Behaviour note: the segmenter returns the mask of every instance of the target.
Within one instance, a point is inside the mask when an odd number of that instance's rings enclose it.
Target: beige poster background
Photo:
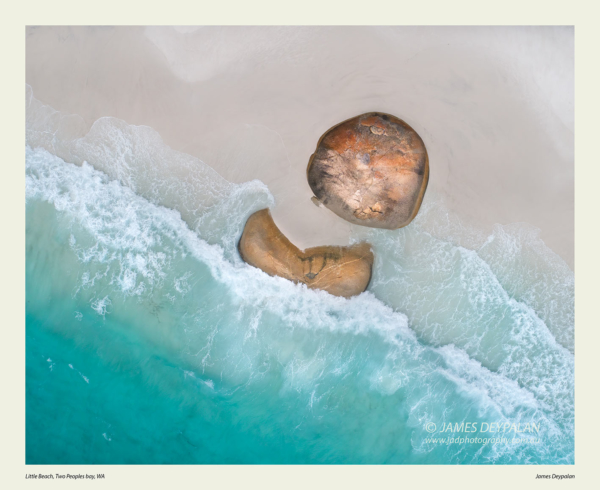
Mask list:
[[[285,5],[279,2],[171,2],[155,7],[145,2],[108,1],[85,5],[80,2],[28,2],[4,8],[3,36],[3,116],[2,120],[4,180],[1,193],[4,229],[2,244],[2,286],[4,339],[2,358],[3,387],[2,422],[3,428],[1,481],[8,483],[8,488],[28,488],[34,485],[61,488],[68,484],[57,481],[24,480],[27,473],[104,473],[107,479],[91,483],[71,482],[67,485],[161,488],[166,486],[216,488],[284,488],[397,487],[528,488],[532,485],[560,485],[579,488],[592,488],[597,478],[595,457],[598,453],[595,437],[598,432],[595,416],[598,399],[595,361],[598,337],[596,303],[598,267],[598,192],[595,184],[600,176],[596,149],[599,73],[597,60],[598,30],[595,24],[599,10],[588,2],[561,3],[516,1],[486,4],[479,2],[423,2],[408,5],[397,2],[340,2],[334,4],[306,1]],[[430,467],[398,466],[288,467],[218,466],[168,467],[146,466],[25,466],[24,269],[24,131],[23,89],[25,78],[25,25],[124,25],[256,24],[261,25],[364,25],[575,25],[576,75],[575,241],[577,386],[576,401],[576,465],[565,467],[504,466],[500,467]],[[576,474],[575,480],[542,483],[534,479],[537,473]]]

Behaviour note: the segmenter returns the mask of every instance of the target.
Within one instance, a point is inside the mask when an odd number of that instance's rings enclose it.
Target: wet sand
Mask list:
[[[450,211],[486,230],[496,223],[526,222],[540,229],[543,241],[573,267],[574,239],[573,30],[569,28],[143,28],[40,28],[27,28],[26,79],[36,98],[60,111],[81,115],[89,126],[100,117],[111,116],[156,129],[168,146],[199,158],[232,182],[262,179],[277,199],[272,215],[281,231],[300,248],[347,243],[351,225],[310,200],[312,193],[306,180],[306,166],[320,136],[336,123],[365,112],[379,111],[394,114],[414,128],[426,143],[431,173],[425,200],[441,197]]]

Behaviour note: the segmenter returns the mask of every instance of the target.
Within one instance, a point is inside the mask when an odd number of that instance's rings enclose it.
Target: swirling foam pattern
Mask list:
[[[267,188],[258,181],[232,185],[199,160],[168,149],[151,128],[130,126],[116,119],[99,119],[87,133],[74,116],[64,116],[39,103],[29,93],[26,162],[27,229],[27,463],[378,463],[399,464],[574,463],[573,273],[526,225],[497,226],[489,236],[466,227],[431,198],[411,226],[400,230],[357,230],[356,239],[368,237],[377,253],[374,275],[368,292],[348,300],[267,275],[241,262],[234,248],[249,214],[274,202]],[[535,424],[540,434],[520,434],[524,442],[443,444],[430,441],[447,423]],[[436,434],[424,429],[434,422]]]

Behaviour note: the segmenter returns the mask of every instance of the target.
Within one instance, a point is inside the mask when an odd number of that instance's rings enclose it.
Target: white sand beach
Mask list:
[[[167,146],[201,159],[231,182],[261,179],[277,199],[272,214],[279,228],[300,248],[322,245],[347,244],[351,226],[326,209],[314,206],[306,179],[306,166],[320,136],[334,124],[362,113],[374,111],[388,112],[406,121],[423,138],[429,155],[431,177],[425,200],[439,196],[452,212],[486,230],[498,223],[526,222],[540,229],[543,241],[573,268],[574,254],[574,69],[572,28],[368,27],[205,27],[199,28],[143,27],[91,28],[87,27],[27,28],[26,79],[37,99],[62,112],[80,115],[89,127],[100,117],[113,116],[132,124],[149,126],[158,131]]]

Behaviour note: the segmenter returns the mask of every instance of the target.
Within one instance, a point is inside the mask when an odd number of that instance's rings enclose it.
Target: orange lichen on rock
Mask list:
[[[380,113],[368,113],[340,123],[325,133],[319,141],[315,153],[311,156],[307,170],[308,182],[318,201],[342,218],[353,223],[372,227],[394,229],[406,226],[417,215],[427,186],[429,175],[428,158],[424,143],[417,133],[405,122],[391,115]]]
[[[276,226],[268,209],[263,209],[250,216],[246,223],[238,248],[242,259],[249,264],[262,270],[268,274],[285,278],[294,282],[304,283],[310,288],[325,290],[333,295],[349,297],[359,294],[365,290],[370,280],[374,258],[369,244],[363,243],[347,247],[337,246],[320,246],[301,251],[286,238]]]

